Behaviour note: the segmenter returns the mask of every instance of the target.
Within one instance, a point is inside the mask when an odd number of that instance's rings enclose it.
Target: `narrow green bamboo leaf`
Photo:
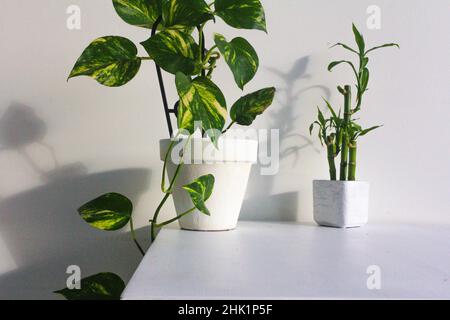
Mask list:
[[[318,113],[318,118],[321,125],[321,126],[325,126],[326,122],[322,112],[321,111],[319,107],[317,107]]]
[[[352,62],[350,61],[345,60],[341,60],[339,61],[335,61],[331,62],[328,66],[328,71],[332,71],[333,68],[343,63],[350,65],[356,74],[356,70]],[[345,91],[344,92],[345,94]]]
[[[337,119],[338,117],[336,113],[329,102],[329,101],[324,98],[322,98],[325,102],[327,106],[327,107],[331,113],[334,119]]]
[[[362,73],[361,86],[361,91],[366,91],[368,85],[369,79],[369,69],[365,68],[364,68]]]
[[[209,20],[215,18],[210,8],[204,0],[162,0],[162,13],[163,23],[165,27],[182,26],[195,27]]]
[[[358,51],[357,51],[349,46],[343,43],[337,43],[330,48],[332,48],[338,46],[340,46],[350,51],[359,55]]]
[[[113,4],[116,11],[119,16],[127,23],[132,25],[146,28],[151,29],[153,25],[158,18],[161,14],[161,0],[113,0]]]
[[[256,52],[249,42],[245,39],[240,37],[234,38],[231,42],[227,42],[224,36],[216,33],[214,37],[215,44],[216,44],[232,72],[234,76],[235,81],[239,88],[243,90],[245,85],[255,76],[259,66],[259,60]]]
[[[251,125],[257,116],[261,114],[272,104],[275,94],[276,90],[274,87],[270,87],[254,92],[242,97],[237,101],[234,104],[231,109],[230,114],[232,120],[240,125],[247,126]]]
[[[78,209],[78,211],[83,220],[93,227],[101,230],[110,231],[114,231],[123,228],[129,221],[131,217],[133,209],[132,202],[126,197],[117,193],[107,193],[85,204]]]
[[[216,143],[224,126],[227,115],[226,101],[224,96],[220,89],[209,79],[206,77],[198,77],[192,80],[184,74],[180,72],[176,74],[176,85],[180,100],[180,104],[190,112],[191,122],[200,121],[203,129],[207,132],[213,143]]]
[[[399,48],[401,47],[397,44],[395,43],[390,43],[386,44],[374,47],[368,50],[367,50],[365,54],[369,54],[368,53],[373,51],[376,50],[387,47],[391,47],[395,46],[395,47]]]
[[[120,300],[121,295],[125,287],[124,281],[117,275],[113,273],[100,273],[80,280],[81,289],[71,289],[65,288],[54,292],[60,294],[68,300]]]
[[[137,55],[137,49],[133,42],[125,38],[116,36],[107,36],[95,40],[85,49],[73,68],[68,79],[80,76],[88,76],[94,79],[102,85],[113,87],[122,86],[131,80],[138,72],[141,64],[141,60]]]
[[[362,35],[356,27],[355,24],[352,24],[352,28],[355,38],[356,43],[357,43],[360,55],[364,55],[365,53],[365,43],[364,39]]]
[[[382,127],[382,125],[377,125],[379,126],[374,126],[367,129],[363,130],[360,131],[359,136],[363,136],[376,129]]]
[[[259,0],[215,0],[215,13],[225,21],[229,25],[235,28],[242,29],[254,29],[261,30],[266,32],[266,22],[264,9]]]
[[[192,36],[179,30],[171,29],[166,29],[149,38],[149,39],[141,43],[144,47],[150,56],[161,68],[170,73],[175,74],[179,72],[189,75],[198,74],[202,68],[199,57],[199,48]]]
[[[210,174],[199,177],[191,183],[182,187],[188,192],[194,205],[198,210],[204,214],[209,216],[211,215],[205,204],[205,203],[210,197],[212,193],[214,187],[215,179],[213,175]]]

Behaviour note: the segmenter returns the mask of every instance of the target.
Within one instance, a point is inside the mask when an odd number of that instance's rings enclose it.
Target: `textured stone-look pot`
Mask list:
[[[319,225],[324,226],[344,228],[357,227],[361,226],[367,223],[368,219],[369,189],[369,183],[361,181],[343,181],[313,180],[313,187],[314,213],[314,219]]]
[[[213,146],[209,139],[193,138],[185,149],[184,164],[177,178],[173,194],[174,204],[178,215],[192,208],[193,204],[189,194],[181,187],[203,175],[210,174],[214,175],[215,181],[213,192],[211,196],[205,203],[210,212],[210,216],[205,215],[197,210],[181,218],[179,222],[182,229],[200,231],[222,231],[231,230],[236,227],[245,194],[250,173],[251,167],[257,161],[258,145],[257,140],[225,139],[221,138],[218,143],[218,150]],[[173,155],[167,165],[167,172],[169,177],[173,177],[177,166],[177,155]],[[160,150],[161,160],[163,160],[171,140],[160,140]],[[180,142],[185,146],[186,140]]]

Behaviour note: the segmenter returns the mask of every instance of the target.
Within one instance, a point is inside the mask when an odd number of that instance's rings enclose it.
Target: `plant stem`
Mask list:
[[[329,166],[330,180],[336,180],[336,175],[335,156],[335,149],[336,149],[334,144],[330,144],[328,145],[327,146],[327,154]]]
[[[357,151],[357,142],[356,140],[352,140],[349,145],[349,161],[348,176],[348,180],[351,181],[355,181],[356,179],[356,171]]]
[[[224,134],[229,130],[230,130],[230,128],[237,122],[233,121],[228,125],[228,127],[221,133]]]
[[[151,227],[151,239],[152,243],[156,238],[156,235],[157,219],[162,208],[167,200],[171,194],[172,193],[166,193],[164,197],[161,202],[157,208],[157,209],[152,220]]]
[[[205,24],[202,24],[202,25],[198,27],[199,39],[199,43],[200,57],[201,63],[203,63],[205,56],[205,37],[203,31]],[[204,69],[202,68],[201,72],[201,76],[206,76],[206,73]]]
[[[340,180],[345,182],[348,164],[348,136],[349,126],[351,114],[351,86],[347,85],[344,88],[344,113],[343,132],[344,136],[342,140],[341,154],[340,173]]]
[[[197,209],[194,207],[181,214],[176,217],[164,222],[160,224],[157,224],[156,227],[159,228],[164,227],[164,226],[174,222],[186,215],[190,214],[191,213]]]
[[[143,256],[145,255],[145,253],[144,251],[137,240],[137,239],[134,228],[133,221],[132,217],[130,217],[130,225],[131,235],[134,242],[138,248],[138,249]]]

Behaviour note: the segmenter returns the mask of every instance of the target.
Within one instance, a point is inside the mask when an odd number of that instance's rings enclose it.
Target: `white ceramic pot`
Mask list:
[[[209,139],[193,138],[185,149],[184,164],[177,178],[173,194],[174,204],[178,215],[192,208],[193,204],[189,195],[182,187],[203,175],[210,174],[214,175],[215,181],[213,192],[211,196],[206,202],[206,206],[212,215],[207,216],[197,210],[181,218],[179,222],[182,229],[201,231],[222,231],[231,230],[236,227],[246,190],[252,164],[257,162],[258,142],[254,140],[245,140],[220,138],[218,144],[218,150],[213,145]],[[178,152],[174,151],[175,155],[168,161],[167,172],[169,177],[173,177],[176,167]],[[169,147],[171,139],[160,140],[160,150],[161,160],[163,160]],[[185,146],[186,140],[180,142]]]
[[[314,219],[319,225],[324,226],[344,228],[357,227],[361,226],[367,223],[368,219],[369,189],[369,183],[361,181],[343,181],[313,180],[313,187],[314,213]]]

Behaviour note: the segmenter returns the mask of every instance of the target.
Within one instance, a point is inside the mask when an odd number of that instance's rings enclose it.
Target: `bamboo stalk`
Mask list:
[[[355,181],[356,179],[356,174],[357,154],[357,142],[356,140],[352,140],[349,145],[349,161],[348,176],[348,180],[351,181]]]
[[[327,145],[327,152],[328,162],[329,166],[330,180],[336,180],[336,170],[335,159],[336,151],[335,144],[333,143]]]
[[[347,85],[344,88],[344,121],[343,126],[344,132],[344,136],[342,140],[341,154],[340,173],[340,180],[344,182],[347,178],[348,160],[349,151],[347,137],[351,114],[351,86]]]

